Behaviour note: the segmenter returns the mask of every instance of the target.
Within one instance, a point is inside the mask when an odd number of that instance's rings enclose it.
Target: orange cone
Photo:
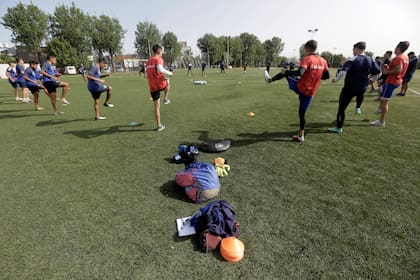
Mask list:
[[[244,244],[238,239],[234,237],[229,237],[225,238],[221,241],[220,250],[222,256],[226,261],[233,262],[237,262],[241,260],[243,258],[244,254]]]

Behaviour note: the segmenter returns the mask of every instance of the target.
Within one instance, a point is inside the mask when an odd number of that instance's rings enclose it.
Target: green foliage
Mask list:
[[[370,57],[373,58],[374,54],[372,51],[366,51],[365,54]]]
[[[281,39],[281,38],[275,36],[270,40],[268,40],[264,41],[263,45],[265,50],[266,61],[271,62],[275,62],[273,63],[278,64],[280,61],[279,57],[284,48],[284,44]]]
[[[345,61],[345,57],[341,54],[334,54],[328,51],[325,51],[320,54],[332,67],[337,67]]]
[[[7,12],[3,15],[1,24],[12,32],[11,39],[13,43],[20,44],[29,48],[35,51],[40,51],[41,44],[46,37],[48,25],[48,16],[36,6],[32,3],[25,5],[20,2],[14,7],[7,8]]]
[[[52,38],[67,42],[76,52],[77,59],[81,62],[86,63],[88,54],[89,56],[92,48],[90,38],[92,35],[92,30],[90,30],[92,26],[91,22],[92,18],[88,16],[80,9],[76,7],[74,1],[71,6],[60,5],[56,7],[54,12],[51,16],[50,14],[49,25],[50,34]]]
[[[178,38],[175,34],[171,32],[168,32],[163,35],[162,42],[164,49],[164,59],[165,59],[167,63],[173,63],[181,54],[181,46],[178,42]]]
[[[78,59],[77,50],[70,45],[70,43],[65,40],[61,40],[57,38],[53,38],[52,40],[47,43],[47,46],[50,52],[50,53],[54,54],[57,58],[57,67],[59,68],[63,68],[66,66],[76,66],[81,62]]]
[[[155,44],[161,43],[162,39],[160,32],[156,25],[150,22],[146,21],[144,22],[140,22],[137,24],[137,28],[135,32],[135,47],[140,57],[145,58],[149,57],[152,53],[151,47]]]

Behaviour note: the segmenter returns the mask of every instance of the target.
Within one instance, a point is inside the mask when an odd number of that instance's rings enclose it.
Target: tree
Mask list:
[[[113,62],[114,56],[120,53],[122,49],[122,43],[124,36],[125,32],[120,24],[118,19],[109,17],[102,14],[99,18],[93,16],[92,45],[93,49],[96,51],[99,57],[103,57],[107,53],[110,57],[112,67],[114,67]]]
[[[65,66],[72,65],[77,65],[78,61],[77,54],[77,50],[71,46],[69,42],[56,38],[54,38],[46,44],[50,52],[51,53],[58,57],[57,62],[57,66],[60,68],[64,68]]]
[[[164,49],[164,59],[169,63],[173,63],[181,54],[181,46],[178,42],[177,36],[173,33],[172,32],[168,32],[163,35],[162,41]]]
[[[284,44],[281,39],[281,38],[275,36],[270,40],[268,40],[264,41],[263,45],[266,53],[266,61],[270,62],[274,62],[278,63],[279,61],[279,56],[281,52],[282,52],[284,48]]]
[[[235,67],[242,66],[243,62],[242,61],[242,56],[244,48],[244,47],[240,38],[238,37],[233,37],[230,41],[230,48],[231,60],[232,58],[231,64],[235,66]]]
[[[155,24],[145,21],[147,22],[139,22],[137,25],[137,29],[135,32],[135,47],[139,56],[145,58],[151,56],[151,47],[156,44],[161,43],[161,35],[159,30]]]
[[[16,44],[20,44],[29,48],[38,53],[38,56],[40,56],[41,45],[46,37],[48,25],[48,16],[36,6],[32,4],[25,5],[19,2],[15,7],[11,7],[7,8],[7,12],[3,15],[1,24],[12,32],[11,37],[12,42]]]
[[[365,52],[366,56],[373,58],[374,54],[372,51],[367,51]]]
[[[210,65],[218,63],[220,63],[224,57],[224,37],[219,37],[219,38],[212,34],[208,33],[207,33],[202,37],[197,40],[197,47],[202,51],[200,52],[205,53],[210,63]]]
[[[70,7],[62,5],[56,7],[54,12],[51,16],[50,14],[49,25],[50,34],[52,38],[63,41],[64,45],[70,45],[75,50],[78,62],[87,63],[87,57],[91,51],[91,46],[90,37],[92,33],[90,29],[91,25],[90,22],[92,19],[84,13],[81,9],[77,8],[73,2]],[[58,42],[54,42],[55,46]]]
[[[243,62],[245,63],[252,64],[256,66],[264,62],[262,56],[262,54],[264,50],[260,41],[255,35],[248,33],[243,33],[239,35],[240,39],[241,39],[244,50],[243,55]]]

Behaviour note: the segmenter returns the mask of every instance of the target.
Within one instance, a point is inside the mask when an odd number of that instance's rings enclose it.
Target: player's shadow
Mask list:
[[[63,134],[68,134],[76,136],[83,139],[91,139],[102,136],[109,135],[117,133],[141,132],[150,131],[154,131],[154,129],[136,129],[136,127],[139,127],[145,125],[142,123],[135,126],[135,127],[127,125],[119,126],[114,126],[106,128],[102,128],[86,130],[67,131]]]
[[[4,111],[0,111],[0,119],[6,119],[23,118],[35,116],[43,116],[47,114],[38,114],[40,113],[32,114],[21,114],[23,115],[14,114],[12,113],[28,112],[28,110],[8,110]]]
[[[336,121],[331,121],[333,122],[317,123],[318,122],[307,123],[305,126],[305,132],[308,133],[316,134],[329,133],[328,130],[328,128],[333,127],[336,125]],[[299,124],[292,124],[289,126],[298,127],[299,127]]]
[[[169,198],[178,200],[191,203],[192,201],[188,199],[184,191],[181,187],[176,184],[175,180],[170,180],[164,184],[160,187],[160,191],[162,195]]]
[[[37,123],[36,126],[41,127],[48,126],[59,125],[76,122],[89,121],[93,120],[90,118],[84,118],[86,119],[82,119],[66,120],[56,120],[58,119],[43,121]]]

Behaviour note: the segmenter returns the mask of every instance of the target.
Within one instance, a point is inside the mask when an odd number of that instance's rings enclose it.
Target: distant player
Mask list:
[[[370,125],[375,126],[385,126],[385,118],[387,113],[389,109],[389,102],[393,95],[393,91],[401,85],[408,68],[409,62],[408,56],[403,53],[408,49],[409,45],[409,41],[401,41],[397,46],[394,51],[396,55],[389,65],[383,67],[383,74],[387,75],[385,82],[380,89],[381,94],[380,103],[380,109],[376,112],[380,112],[381,116],[379,120],[370,123]]]
[[[289,88],[299,96],[300,105],[299,106],[300,130],[298,135],[293,136],[293,140],[297,142],[304,142],[306,120],[305,119],[306,112],[313,99],[313,98],[317,91],[320,84],[321,79],[325,80],[329,78],[328,64],[323,58],[315,53],[317,48],[317,41],[311,40],[305,43],[304,48],[306,56],[301,59],[299,70],[291,71],[283,69],[283,71],[271,78],[266,70],[264,75],[266,82],[270,83],[281,79],[285,76],[288,80]]]
[[[25,80],[23,77],[25,69],[24,60],[20,58],[17,58],[16,61],[16,68],[17,80],[18,84],[22,91],[23,97],[22,101],[25,103],[31,103],[32,101],[29,97],[29,91],[26,86]]]
[[[152,48],[153,52],[153,56],[147,60],[147,74],[149,86],[151,94],[154,104],[154,112],[156,120],[157,126],[156,131],[161,131],[165,129],[165,126],[161,124],[160,109],[160,95],[161,91],[165,91],[168,86],[168,82],[164,75],[173,76],[173,72],[168,71],[164,67],[164,62],[162,58],[163,52],[163,47],[160,45],[154,45]]]
[[[207,66],[205,62],[202,62],[201,66],[201,70],[202,76],[206,76],[206,72],[205,74],[206,68]]]
[[[71,104],[66,98],[67,93],[69,89],[69,84],[59,80],[58,76],[60,76],[55,66],[57,61],[55,55],[47,55],[47,61],[44,62],[41,69],[41,73],[43,76],[43,84],[50,94],[50,98],[56,97],[56,92],[59,87],[63,88],[62,91],[62,95],[61,99],[62,103],[66,105]]]
[[[190,62],[187,67],[187,74],[189,77],[193,76],[192,69],[192,65]]]
[[[270,71],[271,66],[271,62],[267,62],[266,65],[266,70],[268,74]]]
[[[343,64],[342,70],[338,73],[337,77],[332,80],[334,83],[339,81],[343,77],[345,76],[345,80],[344,87],[342,88],[339,100],[339,106],[337,114],[337,123],[336,127],[327,129],[331,132],[340,134],[344,131],[342,130],[345,118],[345,111],[354,96],[357,100],[356,111],[357,116],[361,114],[361,104],[362,104],[365,92],[368,87],[370,78],[373,82],[381,76],[381,72],[379,67],[369,56],[365,55],[366,43],[364,42],[358,42],[353,47],[353,51],[354,57]]]
[[[81,75],[85,83],[86,83],[86,69],[84,65],[84,64],[81,63],[78,69],[79,76],[80,75]]]
[[[112,94],[112,87],[105,85],[105,80],[101,79],[110,75],[102,75],[101,72],[102,69],[106,68],[107,64],[105,59],[100,58],[96,64],[92,65],[88,72],[87,77],[88,81],[87,85],[92,97],[94,101],[95,120],[106,120],[106,117],[100,116],[99,104],[99,100],[102,93],[105,92],[107,93],[106,99],[104,105],[105,107],[112,108],[115,106],[109,102]]]
[[[140,78],[146,78],[146,69],[144,64],[142,64],[140,68],[139,73]]]
[[[23,77],[26,81],[26,85],[30,92],[33,94],[34,98],[35,110],[38,111],[46,109],[41,107],[39,105],[39,94],[40,90],[43,90],[48,96],[48,92],[42,84],[42,78],[40,73],[38,69],[38,62],[32,61],[31,61],[29,67],[25,69],[24,75]]]
[[[247,70],[248,65],[246,64],[248,63],[244,63],[243,66],[243,73],[245,74]]]
[[[18,86],[19,88],[17,76],[15,69],[15,64],[12,62],[10,62],[8,67],[6,70],[5,74],[8,79],[9,83],[12,87],[14,91],[15,99],[17,101],[22,101],[23,99],[19,97],[18,92]]]
[[[220,72],[222,76],[225,76],[226,72],[225,73],[225,68],[226,66],[224,61],[223,60],[220,64]]]
[[[409,63],[407,71],[403,79],[402,88],[401,92],[397,95],[400,96],[406,96],[408,88],[409,83],[411,80],[417,68],[418,60],[418,59],[414,52],[409,52],[408,55],[409,59]]]

